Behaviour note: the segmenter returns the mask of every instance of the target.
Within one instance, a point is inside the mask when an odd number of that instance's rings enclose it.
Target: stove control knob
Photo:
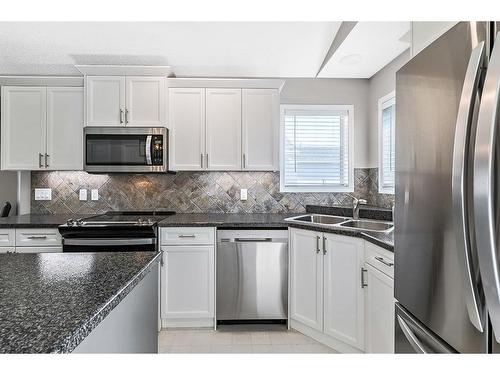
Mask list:
[[[81,219],[77,219],[75,223],[76,226],[82,226],[83,224],[83,220]]]
[[[68,227],[69,226],[74,226],[75,224],[75,220],[73,219],[68,219],[66,223]]]
[[[148,225],[152,225],[153,224],[153,220],[148,218],[147,223]]]

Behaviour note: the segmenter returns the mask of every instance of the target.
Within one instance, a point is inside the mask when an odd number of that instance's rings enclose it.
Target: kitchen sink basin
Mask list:
[[[372,231],[383,232],[389,230],[393,228],[393,223],[375,221],[363,220],[349,220],[338,225],[341,227],[357,229],[365,231]]]
[[[321,224],[325,224],[330,225],[339,224],[345,222],[349,218],[335,216],[316,214],[310,214],[306,215],[289,219],[291,221],[304,222],[308,223]]]

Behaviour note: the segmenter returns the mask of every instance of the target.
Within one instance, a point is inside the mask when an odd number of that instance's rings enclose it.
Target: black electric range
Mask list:
[[[173,211],[111,211],[103,214],[81,219],[71,219],[59,227],[59,231],[63,239],[63,252],[94,252],[117,251],[157,251],[158,228],[157,223],[168,216],[175,214]]]

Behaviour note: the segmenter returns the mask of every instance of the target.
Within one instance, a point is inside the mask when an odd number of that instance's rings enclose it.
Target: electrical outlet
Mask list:
[[[52,198],[51,193],[51,189],[49,188],[35,188],[35,199],[36,201],[41,200],[51,200]]]
[[[79,197],[80,201],[86,201],[87,199],[87,189],[80,189],[79,193]]]
[[[241,201],[246,201],[248,196],[247,189],[241,189],[240,192],[240,197]]]
[[[93,201],[97,201],[99,198],[98,189],[91,189],[91,200]]]

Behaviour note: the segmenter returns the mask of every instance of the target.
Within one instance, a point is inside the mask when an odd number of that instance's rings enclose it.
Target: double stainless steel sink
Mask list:
[[[346,217],[318,214],[308,214],[299,216],[284,219],[287,221],[295,222],[303,224],[311,224],[328,227],[333,227],[345,229],[364,231],[385,233],[390,232],[393,228],[393,223],[384,221],[361,219],[354,219]]]

